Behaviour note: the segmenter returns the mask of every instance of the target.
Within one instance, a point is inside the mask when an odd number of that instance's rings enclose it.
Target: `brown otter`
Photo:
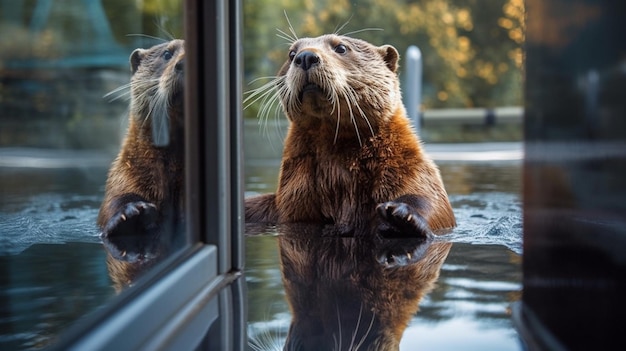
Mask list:
[[[319,226],[298,223],[278,226],[281,268],[286,297],[292,314],[292,318],[284,350],[398,350],[402,336],[410,320],[417,311],[420,300],[433,289],[439,276],[440,269],[451,247],[452,243],[415,238],[373,240],[356,236],[349,238],[334,236],[326,232],[334,230],[333,226]]]
[[[437,167],[423,151],[418,138],[411,126],[402,103],[397,73],[399,54],[394,47],[387,45],[378,47],[362,40],[336,35],[324,35],[319,37],[298,39],[290,46],[288,58],[273,81],[254,91],[249,99],[276,100],[267,97],[274,88],[290,124],[285,141],[279,183],[276,193],[247,198],[245,202],[246,222],[260,223],[318,222],[342,226],[348,231],[364,232],[360,228],[372,227],[372,221],[378,223],[380,234],[391,236],[420,236],[430,233],[430,229],[449,228],[455,226],[455,219]]]
[[[130,89],[129,127],[121,149],[109,170],[104,199],[96,222],[102,231],[101,237],[108,254],[107,261],[110,274],[118,288],[130,283],[140,271],[151,265],[166,252],[175,239],[171,235],[182,222],[184,153],[183,148],[183,93],[185,52],[183,40],[174,40],[146,49],[136,49],[130,57],[131,76]]]

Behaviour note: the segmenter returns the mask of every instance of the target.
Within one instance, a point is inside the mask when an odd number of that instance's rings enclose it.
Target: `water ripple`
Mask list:
[[[468,195],[454,195],[451,199],[458,225],[446,238],[451,241],[475,244],[496,245],[503,245],[518,254],[522,254],[522,240],[523,232],[521,202],[518,195],[505,193],[476,193]]]
[[[98,210],[99,199],[95,196],[47,194],[40,194],[29,199],[27,206],[14,212],[0,212],[0,255],[18,254],[32,245],[42,243],[89,242],[99,243],[98,230],[95,223]]]

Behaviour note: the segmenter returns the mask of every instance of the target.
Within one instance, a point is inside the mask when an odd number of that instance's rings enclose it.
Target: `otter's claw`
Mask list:
[[[408,204],[401,202],[392,201],[379,204],[376,209],[378,214],[382,220],[379,230],[380,234],[384,237],[426,238],[430,237],[433,235],[426,221],[413,207]]]
[[[128,203],[106,223],[101,235],[104,244],[109,253],[116,259],[131,262],[143,259],[149,258],[154,235],[156,235],[158,213],[155,204],[142,201],[137,201]]]

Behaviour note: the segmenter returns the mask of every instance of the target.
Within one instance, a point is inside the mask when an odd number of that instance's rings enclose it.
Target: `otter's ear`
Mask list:
[[[378,50],[383,59],[390,70],[395,73],[397,71],[398,67],[399,54],[397,50],[393,46],[389,45],[385,45],[378,47]]]
[[[134,74],[137,70],[139,66],[142,59],[144,58],[145,50],[141,49],[137,49],[132,52],[132,53],[130,57],[131,73]]]

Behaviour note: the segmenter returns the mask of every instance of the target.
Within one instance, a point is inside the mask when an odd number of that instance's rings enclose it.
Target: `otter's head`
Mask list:
[[[374,128],[389,119],[401,103],[397,73],[399,54],[395,48],[389,45],[375,46],[362,40],[336,35],[326,35],[314,38],[303,38],[294,42],[289,49],[288,58],[279,72],[278,90],[284,111],[292,122],[296,122],[300,119],[310,119],[314,118],[325,119],[337,125],[337,129],[344,128],[366,130]]]
[[[143,119],[139,121],[150,130],[153,142],[156,146],[168,146],[172,127],[182,130],[184,97],[183,99],[185,53],[183,40],[173,40],[168,42],[154,46],[148,49],[137,49],[130,55],[131,74],[131,109],[133,117]]]

